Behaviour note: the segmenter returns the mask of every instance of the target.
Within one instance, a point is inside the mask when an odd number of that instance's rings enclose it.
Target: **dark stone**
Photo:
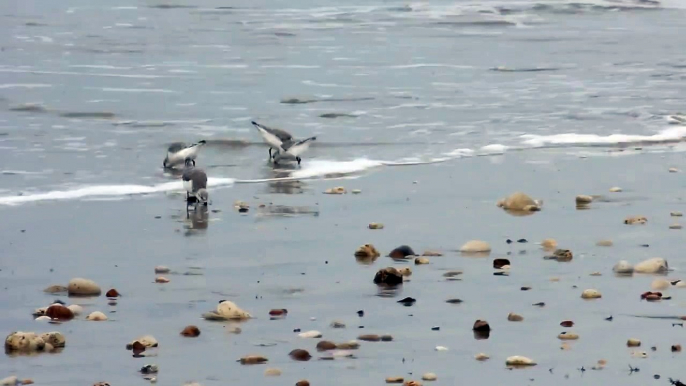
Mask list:
[[[373,280],[375,284],[395,285],[399,285],[403,283],[403,277],[398,270],[392,267],[388,267],[382,269],[377,272]]]
[[[416,299],[410,297],[406,297],[406,298],[399,300],[398,303],[402,303],[405,306],[412,306],[416,301]]]
[[[402,245],[392,250],[389,255],[391,258],[398,259],[403,259],[408,257],[409,256],[416,256],[415,252],[412,249],[412,248],[406,245]]]
[[[507,259],[502,258],[498,258],[493,261],[493,267],[496,269],[500,269],[504,266],[506,265],[510,265],[510,261]]]

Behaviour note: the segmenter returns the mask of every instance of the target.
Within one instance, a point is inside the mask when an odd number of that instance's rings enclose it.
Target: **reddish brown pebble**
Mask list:
[[[649,292],[645,292],[641,295],[641,299],[643,299],[651,301],[660,300],[662,297],[662,293],[660,292],[655,292],[647,291]]]
[[[311,356],[308,351],[307,351],[303,349],[295,349],[290,352],[289,355],[293,360],[302,361],[309,361],[311,358]]]
[[[310,386],[310,385],[309,381],[305,380],[301,380],[299,381],[294,385],[297,386]]]
[[[570,320],[566,321],[564,321],[559,324],[563,327],[572,327],[574,326],[574,322]]]
[[[168,283],[171,281],[168,278],[164,277],[157,277],[155,280],[156,283]]]
[[[119,297],[121,296],[116,289],[111,289],[106,293],[106,297],[111,298]]]
[[[317,343],[316,347],[318,351],[322,351],[333,350],[337,348],[336,344],[330,341],[329,341],[324,340]]]
[[[68,308],[63,305],[59,304],[55,304],[48,307],[45,313],[45,315],[53,319],[63,321],[69,320],[73,319],[74,315],[72,311]]]
[[[189,325],[182,330],[180,334],[186,337],[196,337],[200,335],[200,331],[198,327],[193,325]]]
[[[21,384],[24,385],[29,385],[34,384],[34,381],[30,379],[26,379],[22,380]]]
[[[487,321],[479,320],[478,320],[474,323],[473,330],[476,331],[490,331],[490,327]]]
[[[269,315],[272,316],[284,316],[289,312],[285,309],[273,309],[269,311]]]
[[[141,353],[145,351],[146,348],[147,347],[138,341],[135,341],[131,346],[134,353]]]
[[[681,345],[677,344],[678,345],[672,345],[671,347],[671,351],[674,352],[681,352],[682,348]]]
[[[358,339],[363,341],[376,342],[381,341],[381,337],[377,335],[369,334],[365,334],[367,335],[362,335],[358,336]]]

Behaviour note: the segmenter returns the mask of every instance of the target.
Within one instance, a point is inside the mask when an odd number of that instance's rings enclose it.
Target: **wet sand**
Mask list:
[[[2,359],[0,374],[32,378],[37,384],[70,385],[107,381],[114,385],[145,384],[137,370],[148,362],[160,365],[158,384],[174,385],[193,380],[206,385],[234,384],[287,385],[306,378],[314,385],[382,384],[389,375],[418,380],[423,372],[436,372],[439,384],[566,384],[643,385],[680,376],[681,353],[670,353],[670,345],[684,342],[682,327],[672,327],[671,320],[632,318],[627,314],[684,315],[686,289],[669,289],[672,300],[651,303],[639,300],[655,276],[614,277],[611,266],[621,259],[636,263],[649,257],[665,257],[674,269],[667,278],[681,278],[683,230],[667,229],[680,218],[670,218],[670,211],[685,211],[683,173],[668,173],[668,167],[683,168],[682,152],[589,157],[585,159],[553,149],[460,159],[438,164],[387,168],[352,179],[301,181],[296,194],[269,193],[294,190],[283,183],[241,184],[211,191],[209,221],[188,226],[181,195],[164,193],[118,201],[47,201],[2,209],[2,259],[0,265],[0,331],[62,331],[68,342],[62,353]],[[298,338],[293,329],[322,331],[324,339],[342,343],[363,334],[392,334],[394,342],[362,342],[355,359],[317,360],[316,339]],[[57,326],[32,321],[31,312],[57,298],[84,305],[86,314],[100,309],[111,319],[98,323],[84,321],[84,316]],[[41,292],[48,284],[66,284],[73,276],[94,279],[103,289],[116,288],[123,295],[115,308],[103,297],[85,299],[58,297]],[[232,300],[256,318],[239,324],[242,334],[227,331],[235,323],[209,322],[199,318],[223,299]],[[543,210],[528,217],[513,217],[496,207],[496,201],[517,190],[544,201]],[[414,275],[389,299],[371,280],[380,267],[410,265]],[[403,243],[419,252],[429,249],[445,252],[424,266],[397,263],[384,255]],[[123,346],[143,334],[153,334],[160,343],[156,358],[134,358]],[[544,252],[534,243],[550,237],[575,255],[569,264],[543,260]],[[319,215],[259,216],[260,203],[311,208]],[[471,238],[485,240],[494,248],[488,258],[465,257],[454,251]],[[372,265],[358,264],[352,252],[363,243],[373,243],[383,254]],[[534,368],[507,371],[505,357],[524,354],[539,363]],[[155,285],[153,268],[163,264],[180,273],[194,271],[203,275],[166,275],[172,282]],[[588,210],[576,210],[574,199],[577,194],[604,195],[612,202],[595,201]],[[493,330],[488,340],[476,340],[471,330],[475,319],[487,319]],[[510,276],[493,276],[492,260],[504,256],[513,262]],[[234,361],[251,352],[269,357],[268,365],[242,366]],[[626,339],[641,338],[647,359],[632,358]],[[315,358],[308,362],[292,362],[287,353],[296,348],[307,349]],[[581,339],[569,342],[571,350],[561,350],[557,335],[563,331],[577,332]],[[363,191],[360,195],[324,195],[324,190],[339,185]],[[178,334],[188,324],[198,325],[203,333],[193,340]],[[649,223],[642,226],[624,225],[625,216],[646,215]],[[579,298],[586,288],[599,289],[603,298],[589,301]],[[442,274],[449,269],[464,270],[460,281],[446,281]],[[288,308],[286,319],[269,320],[271,308]],[[235,200],[248,201],[250,212],[241,215],[232,207]],[[263,377],[266,367],[279,367],[284,373],[276,378]],[[591,368],[601,358],[609,361],[603,371],[577,371]],[[408,295],[418,300],[411,308],[395,302]],[[524,315],[524,322],[507,322],[509,311]],[[347,323],[345,330],[328,327],[333,319]],[[367,230],[369,222],[384,222],[384,230]],[[612,248],[595,246],[600,239],[613,239]],[[491,360],[478,363],[473,356],[483,351]],[[564,319],[577,323],[571,330],[559,326]],[[527,244],[506,244],[507,239],[528,239]],[[459,306],[445,303],[450,297],[464,300]],[[608,193],[612,186],[622,186],[623,193]],[[438,345],[450,348],[447,352],[434,351]],[[642,370],[630,375],[629,364]],[[531,306],[544,301],[545,307]]]

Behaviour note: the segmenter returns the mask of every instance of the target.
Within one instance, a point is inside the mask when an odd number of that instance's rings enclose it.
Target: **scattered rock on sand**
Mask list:
[[[615,193],[622,192],[622,188],[618,187],[613,187],[609,189],[609,191]]]
[[[675,217],[682,217],[683,215],[683,213],[681,212],[670,212],[670,216]]]
[[[437,375],[434,373],[426,373],[422,375],[422,380],[427,381],[433,381],[437,380]]]
[[[609,247],[613,246],[613,242],[610,240],[601,240],[596,243],[597,246],[605,247]]]
[[[158,283],[163,284],[171,282],[169,281],[171,280],[165,277],[159,276],[160,277],[156,277],[155,282]]]
[[[654,290],[665,290],[669,288],[671,286],[671,282],[667,280],[663,279],[655,279],[651,284],[651,288]]]
[[[303,349],[293,349],[289,354],[289,355],[293,360],[300,361],[309,361],[312,357],[308,351]]]
[[[581,298],[586,299],[597,299],[602,297],[601,293],[598,290],[594,289],[587,289],[582,292]]]
[[[558,335],[558,339],[563,340],[577,340],[579,339],[579,335],[575,333],[571,332],[563,332]]]
[[[567,249],[557,249],[551,254],[553,255],[544,256],[544,259],[549,260],[555,260],[559,262],[568,262],[572,260],[573,259],[573,255],[571,251]]]
[[[16,351],[25,353],[46,351],[46,343],[43,338],[32,332],[15,331],[7,336],[5,342],[5,350],[9,352]]]
[[[441,252],[433,250],[427,250],[422,253],[422,256],[435,257],[439,257],[444,255]]]
[[[662,258],[653,258],[645,260],[639,263],[633,268],[636,273],[664,273],[668,271],[668,264],[666,260]]]
[[[576,198],[576,203],[579,204],[589,204],[593,201],[593,197],[589,195],[577,195]]]
[[[66,293],[68,292],[68,288],[64,286],[60,285],[52,285],[44,289],[44,292],[54,294]]]
[[[629,275],[633,274],[634,270],[634,268],[629,262],[625,260],[621,260],[613,266],[613,272],[620,275]]]
[[[679,169],[673,167],[671,168],[670,168],[667,170],[671,173],[675,173],[679,172]]]
[[[387,377],[385,381],[389,384],[403,383],[404,382],[404,378],[402,377]]]
[[[362,193],[362,190],[360,189],[355,189],[351,190],[351,193],[354,194],[358,194]]]
[[[394,249],[389,253],[389,257],[396,259],[403,259],[407,258],[411,256],[416,256],[416,255],[412,248],[406,245],[402,245]]]
[[[627,340],[627,346],[630,347],[637,347],[641,346],[641,342],[639,339],[631,338]]]
[[[297,386],[310,386],[310,385],[309,381],[305,380],[301,380],[299,381],[294,385]]]
[[[509,313],[507,319],[509,321],[515,322],[519,322],[524,320],[523,316],[520,315],[515,313]]]
[[[324,191],[325,194],[338,194],[338,195],[347,193],[346,192],[346,190],[344,187],[340,186],[338,187],[330,188]]]
[[[632,217],[628,217],[624,220],[624,224],[632,225],[639,224],[644,224],[648,221],[646,217],[644,216],[630,216]]]
[[[260,355],[248,355],[243,357],[238,360],[241,364],[246,365],[261,364],[266,362],[269,360],[265,357]]]
[[[345,328],[346,326],[344,322],[338,321],[333,321],[330,323],[330,327],[335,328]]]
[[[117,290],[115,289],[111,289],[107,291],[106,296],[106,297],[110,298],[114,298],[119,297],[121,296]]]
[[[374,259],[380,256],[380,254],[378,250],[371,244],[365,244],[357,248],[354,254],[357,258],[369,258]]]
[[[674,352],[681,352],[682,350],[682,348],[680,344],[676,344],[671,346],[671,351]]]
[[[274,368],[269,368],[265,370],[264,375],[267,376],[280,376],[282,373],[280,369]]]
[[[478,240],[471,240],[461,246],[460,251],[465,254],[480,253],[490,253],[491,249],[490,245],[486,242]]]
[[[135,350],[137,347],[142,348],[151,348],[158,347],[158,341],[151,335],[146,335],[138,338],[133,341],[126,346],[126,350]]]
[[[101,288],[93,281],[88,279],[80,278],[75,278],[69,281],[68,288],[68,294],[71,296],[99,296],[101,293]]]
[[[385,226],[381,223],[377,223],[373,222],[368,225],[368,228],[373,230],[378,229],[383,229],[384,227]]]
[[[540,211],[542,204],[541,202],[533,199],[527,195],[520,192],[516,192],[511,195],[497,202],[497,206],[502,208],[506,210],[515,211],[527,212]]]
[[[422,265],[429,264],[430,262],[430,260],[428,258],[424,257],[416,257],[414,261],[415,265]]]
[[[473,330],[476,331],[483,332],[487,332],[491,330],[489,325],[487,321],[483,320],[476,320],[473,326]]]
[[[556,240],[552,239],[545,239],[540,243],[542,248],[546,250],[554,250],[556,249],[558,244]]]
[[[377,342],[381,341],[381,336],[374,334],[363,334],[365,335],[361,335],[356,339],[363,341],[373,342]]]
[[[511,264],[509,259],[499,258],[493,261],[493,268],[496,269],[505,269],[509,268]]]
[[[64,321],[70,320],[74,318],[73,312],[67,307],[61,304],[54,304],[46,308],[45,315],[55,320]]]
[[[158,266],[154,268],[155,274],[167,274],[171,272],[170,268],[169,268],[165,266]]]
[[[88,321],[104,321],[108,320],[107,316],[103,313],[99,311],[95,311],[91,313],[86,317],[87,322]]]
[[[532,359],[522,356],[511,356],[506,359],[506,365],[509,366],[515,366],[513,367],[522,366],[532,366],[536,365],[536,361],[535,363]]]
[[[66,346],[66,339],[62,333],[58,332],[50,332],[46,333],[40,334],[40,338],[46,343],[45,350],[47,351],[51,351],[57,348],[62,348]]]
[[[417,381],[412,380],[408,380],[402,385],[407,386],[422,386],[422,383]]]
[[[243,310],[239,307],[233,302],[226,300],[222,300],[218,305],[216,311],[211,311],[206,313],[201,316],[207,320],[242,320],[249,319],[253,316],[247,312]]]
[[[481,361],[485,361],[491,358],[486,354],[484,353],[480,353],[475,356],[475,358],[476,360]]]
[[[399,270],[395,268],[391,267],[387,267],[379,270],[376,274],[373,280],[375,284],[398,285],[403,283],[403,276]]]
[[[198,337],[201,333],[198,327],[194,325],[190,325],[186,327],[180,332],[180,335],[187,337]]]
[[[320,338],[322,337],[322,333],[318,331],[314,330],[309,330],[311,331],[302,332],[298,334],[299,337],[304,338]]]
[[[27,385],[34,384],[33,380],[29,379],[26,379],[22,380],[17,378],[19,377],[15,376],[11,376],[0,380],[0,386],[8,386]]]
[[[682,229],[683,228],[681,224],[675,223],[676,224],[671,224],[669,227],[669,229],[676,230]]]

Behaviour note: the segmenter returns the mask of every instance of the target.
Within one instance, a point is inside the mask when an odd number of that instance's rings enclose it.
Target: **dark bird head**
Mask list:
[[[202,145],[204,145],[208,142],[205,140],[201,140],[197,142],[199,143],[197,144]]]
[[[185,166],[188,167],[195,167],[195,161],[191,158],[186,158],[185,161]]]

